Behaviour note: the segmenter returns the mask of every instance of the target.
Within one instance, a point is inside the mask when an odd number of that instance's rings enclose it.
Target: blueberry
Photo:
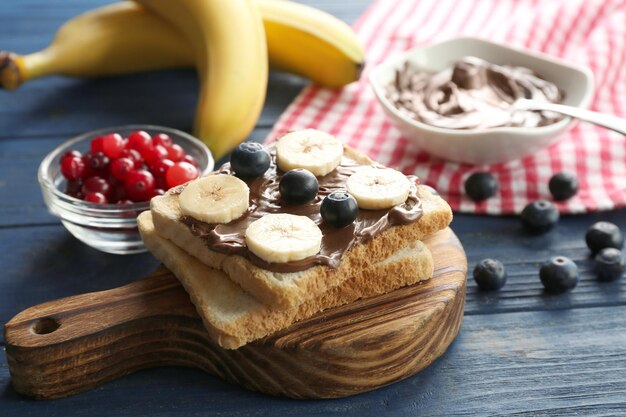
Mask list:
[[[545,289],[549,292],[562,292],[574,288],[577,284],[579,279],[578,274],[578,269],[576,265],[571,259],[561,256],[554,257],[540,267],[540,279]]]
[[[597,278],[601,281],[613,281],[619,279],[623,274],[626,269],[626,262],[620,250],[613,248],[604,248],[595,256]]]
[[[473,276],[479,288],[484,291],[499,290],[505,284],[507,277],[506,271],[502,263],[498,260],[487,258],[479,262],[475,267],[473,272]]]
[[[547,231],[553,227],[559,220],[559,212],[553,203],[545,200],[537,200],[527,205],[523,210],[521,214],[521,219],[525,228],[530,231],[536,233],[542,233]]]
[[[323,199],[320,209],[320,213],[325,222],[326,222],[337,228],[343,227],[353,223],[357,216],[358,212],[358,205],[355,199],[348,192],[338,191],[330,194]]]
[[[309,202],[315,199],[319,189],[319,185],[316,177],[309,171],[305,169],[294,169],[287,172],[280,178],[279,189],[282,199],[286,202],[292,204],[301,204]]]
[[[232,153],[230,159],[231,166],[237,176],[244,178],[254,178],[262,176],[270,166],[271,162],[271,158],[270,155],[263,145],[253,142],[244,142],[236,147]]]
[[[588,247],[594,254],[605,248],[613,247],[611,248],[621,249],[624,244],[624,236],[619,227],[612,223],[602,221],[594,224],[587,230],[585,238]]]
[[[550,179],[549,184],[549,189],[552,195],[555,200],[560,201],[566,200],[572,197],[577,193],[579,188],[579,184],[577,178],[572,174],[564,172],[561,172],[556,174]]]
[[[492,174],[488,172],[477,172],[470,175],[465,182],[465,191],[469,198],[476,202],[485,200],[496,194],[499,188],[498,182]]]

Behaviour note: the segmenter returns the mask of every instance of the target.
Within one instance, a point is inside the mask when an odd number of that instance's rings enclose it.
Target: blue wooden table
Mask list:
[[[626,278],[613,283],[597,283],[584,239],[585,229],[596,220],[610,220],[626,231],[626,209],[610,212],[563,218],[554,231],[541,237],[524,234],[516,217],[497,218],[457,215],[452,226],[465,246],[471,267],[483,257],[498,257],[509,269],[509,281],[500,293],[480,293],[470,278],[463,326],[460,335],[443,357],[417,376],[377,391],[345,399],[318,401],[299,401],[269,397],[240,389],[194,369],[175,367],[145,370],[71,398],[38,402],[21,397],[12,389],[5,355],[0,353],[0,416],[242,416],[339,415],[344,416],[485,415],[517,413],[521,415],[626,415]],[[61,297],[120,286],[146,275],[158,265],[150,254],[123,257],[100,253],[78,242],[46,211],[36,179],[37,166],[45,154],[67,138],[90,129],[133,123],[152,123],[190,130],[198,86],[193,72],[180,70],[87,81],[59,78],[34,81],[12,93],[0,90],[0,323],[6,323],[15,313],[35,304]],[[0,48],[25,53],[45,47],[62,22],[107,0],[4,0],[0,9]],[[538,276],[538,266],[552,255],[566,255],[578,263],[582,280],[573,292],[556,296],[543,293]],[[303,80],[285,74],[272,74],[264,113],[250,139],[261,140],[280,113],[305,84]],[[364,10],[369,0],[310,0],[313,4],[351,23]]]

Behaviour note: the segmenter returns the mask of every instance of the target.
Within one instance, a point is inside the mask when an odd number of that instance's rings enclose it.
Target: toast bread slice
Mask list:
[[[390,291],[431,277],[435,266],[430,252],[422,242],[416,241],[385,259],[363,270],[357,272],[338,286],[312,297],[298,306],[285,308],[263,304],[243,290],[222,271],[209,267],[170,241],[160,236],[155,229],[151,213],[147,210],[138,217],[139,230],[148,249],[169,269],[177,276],[190,296],[211,338],[223,348],[234,349],[283,329],[295,322],[309,317],[320,311]]]
[[[245,290],[264,303],[273,306],[291,307],[299,305],[311,297],[338,285],[346,279],[359,274],[361,270],[389,257],[394,253],[412,243],[436,232],[448,226],[452,219],[452,213],[448,204],[441,198],[433,193],[430,187],[418,185],[417,189],[424,213],[417,222],[405,225],[392,226],[364,244],[358,244],[344,254],[339,267],[335,269],[320,265],[296,272],[276,272],[261,268],[240,255],[228,255],[211,250],[200,237],[195,236],[188,227],[180,221],[182,214],[179,206],[177,193],[171,190],[162,196],[153,198],[151,202],[151,211],[154,223],[159,235],[171,241],[192,255],[206,265],[222,271]],[[375,164],[371,159],[348,146],[344,146],[344,156],[365,165]]]

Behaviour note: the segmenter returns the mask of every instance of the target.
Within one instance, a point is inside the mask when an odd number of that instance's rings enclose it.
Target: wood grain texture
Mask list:
[[[442,355],[457,334],[462,321],[466,281],[466,259],[460,243],[449,228],[429,238],[426,242],[435,260],[435,276],[426,282],[323,312],[264,339],[235,350],[224,350],[210,340],[185,291],[168,270],[161,268],[147,278],[121,288],[48,302],[23,311],[6,324],[5,333],[7,357],[15,389],[22,394],[39,399],[57,398],[80,392],[139,369],[163,365],[179,365],[197,367],[231,382],[256,391],[296,398],[336,398],[368,391],[406,378],[425,368]]]
[[[588,225],[598,220],[610,220],[626,230],[626,210],[564,217],[550,234],[531,238],[521,232],[518,218],[456,215],[453,227],[467,251],[470,268],[483,257],[495,257],[504,261],[510,275],[506,286],[497,293],[478,292],[471,277],[468,283],[466,309],[462,330],[446,354],[418,375],[363,395],[326,401],[288,400],[244,390],[193,368],[165,367],[144,370],[76,396],[50,402],[29,400],[13,390],[5,354],[0,353],[0,415],[28,417],[181,416],[191,417],[328,416],[354,417],[405,416],[488,416],[495,415],[544,416],[613,416],[626,414],[626,279],[611,283],[596,283],[582,237]],[[106,81],[90,87],[90,82],[56,77],[35,81],[14,93],[0,90],[0,190],[5,198],[0,201],[0,322],[4,324],[18,311],[47,300],[124,285],[153,270],[157,262],[148,255],[137,255],[127,258],[99,253],[76,241],[46,212],[35,177],[40,155],[68,136],[113,122],[157,120],[188,129],[193,111],[193,74],[168,73]],[[0,48],[27,52],[46,47],[56,30],[67,18],[112,0],[4,0],[0,9]],[[537,274],[539,263],[556,254],[565,254],[579,261],[582,281],[574,291],[556,296],[543,293]],[[299,0],[324,9],[345,20],[353,21],[372,0]],[[281,76],[272,84],[276,92],[268,101],[277,99],[284,105],[302,82]],[[141,107],[124,116],[127,91],[142,94]],[[178,87],[173,100],[179,108],[162,101],[171,90],[164,84],[173,83]],[[105,105],[96,107],[88,95],[107,91]],[[283,109],[274,104],[264,123],[276,118]],[[89,111],[78,108],[83,100],[90,105]],[[114,107],[116,100],[122,103],[119,113]],[[264,128],[252,134],[263,137]]]
[[[475,416],[624,416],[626,410],[626,309],[618,306],[557,311],[538,311],[465,316],[460,333],[445,354],[426,369],[410,378],[363,395],[331,400],[292,400],[264,395],[239,388],[196,369],[177,367],[165,367],[145,370],[111,382],[99,388],[75,396],[53,401],[32,401],[16,393],[11,387],[5,356],[0,354],[0,392],[2,396],[1,416],[91,417],[95,416],[148,417],[184,416],[189,417],[286,417],[297,416],[324,417]]]

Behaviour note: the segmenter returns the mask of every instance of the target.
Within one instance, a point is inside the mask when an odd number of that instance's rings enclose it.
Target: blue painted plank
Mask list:
[[[0,399],[4,415],[11,416],[146,416],[233,416],[359,416],[483,416],[522,413],[533,416],[608,415],[623,415],[626,411],[626,309],[613,307],[581,310],[483,315],[466,317],[459,336],[445,355],[422,373],[399,383],[372,392],[349,398],[319,401],[298,401],[261,395],[229,385],[199,371],[185,368],[163,368],[143,371],[109,383],[98,389],[61,400],[34,402],[18,396],[9,385],[4,355],[0,355]]]
[[[191,130],[195,112],[198,84],[193,70],[176,70],[144,73],[88,80],[54,77],[34,81],[15,91],[0,90],[0,141],[27,137],[75,134],[99,128],[128,124],[147,123],[167,126],[187,131]],[[274,72],[271,76],[265,107],[257,124],[261,127],[270,127],[308,81],[292,75]]]
[[[465,215],[456,215],[452,226],[462,242],[467,253],[470,270],[468,285],[466,314],[481,314],[527,310],[564,309],[610,305],[622,305],[626,303],[626,279],[610,283],[601,283],[597,281],[594,269],[594,262],[585,243],[585,232],[590,225],[600,220],[614,222],[626,233],[626,209],[604,212],[575,216],[564,216],[552,231],[543,235],[532,235],[525,232],[518,217],[496,217]],[[566,256],[577,262],[581,279],[579,285],[570,293],[558,295],[551,295],[544,292],[538,274],[541,264],[554,256]],[[509,277],[504,288],[498,292],[482,292],[478,290],[471,276],[474,265],[484,258],[496,258],[502,261],[507,269]]]
[[[43,302],[72,295],[108,289],[121,286],[146,276],[159,265],[150,253],[124,256],[106,254],[91,248],[71,236],[60,223],[48,226],[0,228],[0,323],[4,324],[19,311]]]

